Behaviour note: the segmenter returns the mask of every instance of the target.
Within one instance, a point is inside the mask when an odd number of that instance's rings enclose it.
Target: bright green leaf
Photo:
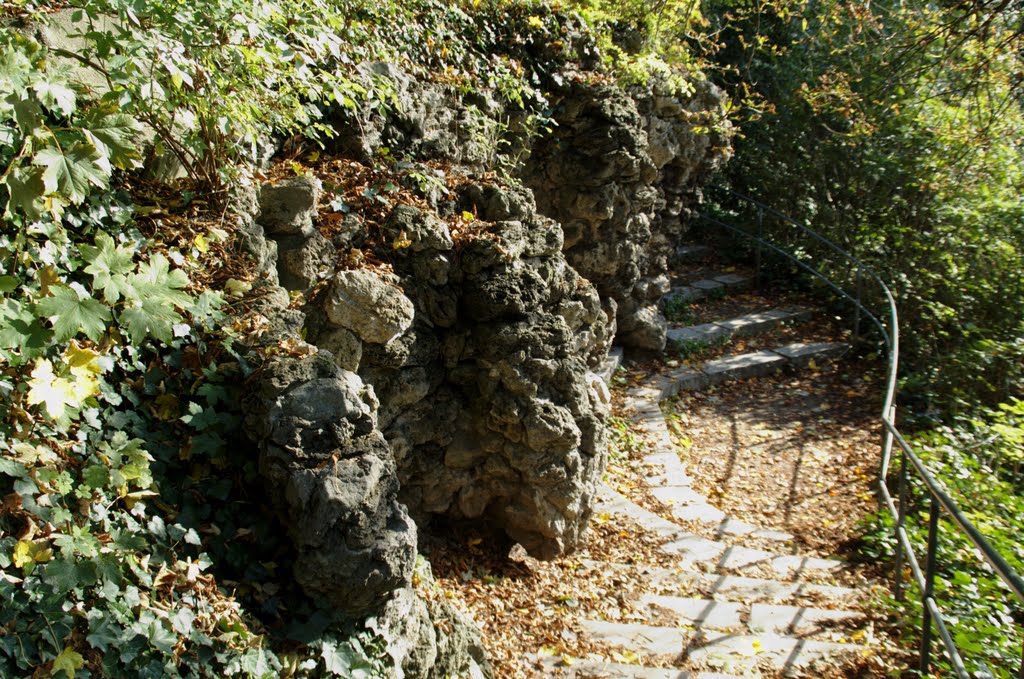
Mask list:
[[[51,288],[52,296],[39,301],[37,307],[40,313],[52,322],[56,341],[62,342],[72,338],[81,333],[93,341],[99,341],[106,330],[106,323],[112,320],[111,310],[99,301],[91,297],[81,298],[79,293],[67,286],[60,285]]]
[[[89,262],[89,266],[85,268],[85,272],[93,276],[94,285],[104,292],[104,297],[108,303],[114,304],[120,300],[121,296],[131,290],[128,276],[134,269],[133,259],[134,253],[132,249],[116,245],[112,237],[101,232],[96,239],[96,247],[84,245],[80,247],[85,261]]]
[[[35,154],[32,164],[45,168],[42,176],[46,194],[55,194],[73,204],[79,204],[84,200],[92,188],[106,188],[109,178],[109,172],[101,165],[104,158],[95,146],[78,142],[65,153],[59,148],[53,146],[44,148]]]
[[[77,670],[83,668],[85,663],[83,656],[68,646],[54,660],[50,675],[51,677],[55,676],[61,672],[65,672],[69,679],[73,679]]]

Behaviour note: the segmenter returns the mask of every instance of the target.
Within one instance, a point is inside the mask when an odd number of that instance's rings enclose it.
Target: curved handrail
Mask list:
[[[871,320],[883,339],[887,357],[886,390],[880,419],[884,432],[878,483],[881,505],[894,517],[897,546],[894,588],[898,599],[902,597],[902,574],[904,557],[922,594],[922,635],[919,663],[920,672],[928,674],[931,662],[932,624],[936,628],[959,679],[971,679],[934,595],[939,516],[944,511],[977,549],[1018,600],[1024,603],[1024,580],[966,516],[938,480],[934,477],[897,428],[895,403],[899,354],[899,317],[894,295],[879,275],[859,259],[806,225],[753,198],[725,187],[718,187],[737,199],[752,206],[757,211],[759,224],[765,214],[772,215],[828,248],[857,268],[858,293],[855,297],[821,271],[765,238],[706,214],[699,215],[705,220],[755,242],[781,255],[823,282]],[[909,487],[909,472],[911,467],[924,483],[931,500],[925,570],[922,570],[905,526]],[[859,287],[865,276],[877,285],[885,303],[885,322],[864,305]],[[894,442],[902,454],[897,504],[889,489],[888,480]],[[1024,678],[1024,657],[1017,676]]]

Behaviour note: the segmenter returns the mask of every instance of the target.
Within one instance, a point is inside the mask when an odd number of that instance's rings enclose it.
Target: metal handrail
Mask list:
[[[883,425],[883,440],[878,482],[879,502],[894,518],[897,547],[895,562],[894,589],[898,601],[903,597],[903,563],[905,559],[922,595],[922,634],[919,659],[919,671],[926,675],[930,671],[933,627],[937,630],[951,664],[960,679],[971,679],[934,594],[939,518],[944,511],[977,549],[1018,600],[1024,603],[1024,580],[971,522],[938,480],[934,477],[897,428],[895,403],[899,354],[898,312],[894,295],[879,275],[859,259],[806,225],[751,197],[724,187],[719,187],[735,198],[753,207],[757,215],[758,233],[754,234],[706,214],[699,215],[705,220],[758,244],[757,260],[760,265],[760,248],[766,248],[784,257],[823,282],[835,292],[855,306],[858,326],[861,313],[878,329],[885,345],[887,360],[886,390],[880,418]],[[767,239],[762,231],[765,213],[775,217],[831,250],[857,268],[857,290],[854,296],[818,269]],[[928,540],[923,571],[905,527],[911,468],[924,483],[930,499]],[[886,310],[877,315],[864,305],[862,284],[866,280],[876,284],[884,299]],[[898,500],[893,498],[887,481],[893,456],[894,442],[901,453],[898,492]],[[1024,679],[1024,648],[1017,676]]]

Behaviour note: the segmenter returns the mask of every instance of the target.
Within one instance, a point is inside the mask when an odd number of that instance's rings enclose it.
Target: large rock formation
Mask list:
[[[699,83],[683,96],[656,84],[630,92],[569,74],[552,77],[555,128],[528,148],[524,140],[512,144],[524,183],[480,179],[480,171],[494,166],[497,137],[514,129],[497,103],[483,95],[460,96],[444,85],[420,82],[390,65],[365,66],[366,77],[387,79],[401,108],[385,113],[364,110],[360,126],[342,126],[339,145],[358,158],[369,160],[385,145],[396,155],[449,163],[447,172],[463,178],[445,189],[444,171],[417,165],[418,176],[439,178],[442,189],[426,187],[415,205],[397,204],[370,229],[353,213],[322,233],[312,226],[322,187],[314,178],[296,178],[262,187],[258,218],[240,222],[244,242],[269,277],[262,304],[276,340],[308,341],[310,356],[282,358],[270,364],[254,392],[250,430],[260,444],[260,469],[296,548],[295,575],[307,592],[354,616],[378,613],[379,632],[389,640],[397,671],[412,676],[472,675],[481,670],[472,632],[460,627],[451,637],[434,636],[435,621],[455,614],[417,597],[409,585],[416,550],[417,524],[427,531],[435,520],[470,522],[521,544],[536,558],[551,558],[574,549],[585,529],[605,461],[609,393],[594,371],[603,363],[613,340],[654,351],[664,347],[664,322],[656,306],[668,286],[667,258],[702,180],[728,153],[723,131],[715,132],[722,97],[711,86]],[[307,299],[302,311],[286,309],[289,299],[277,282]]]
[[[387,241],[405,232],[412,244],[398,253],[392,263],[401,285],[415,305],[416,319],[407,332],[388,343],[365,343],[359,373],[374,386],[382,403],[380,423],[397,461],[403,500],[418,520],[440,515],[454,519],[472,519],[499,529],[539,558],[551,558],[574,547],[589,518],[591,501],[604,465],[606,442],[602,421],[607,412],[607,394],[589,369],[607,352],[606,318],[595,290],[568,265],[561,251],[562,237],[559,225],[537,214],[527,192],[506,187],[470,185],[463,190],[461,206],[479,217],[455,243],[446,224],[435,216],[408,206],[399,206],[387,223]]]
[[[669,289],[667,257],[682,233],[681,217],[713,170],[729,156],[726,124],[721,114],[723,95],[707,82],[691,83],[692,94],[672,94],[665,83],[656,83],[627,92],[616,86],[571,80],[554,98],[556,127],[552,134],[539,140],[523,169],[524,182],[533,189],[540,211],[560,221],[565,231],[565,250],[570,263],[602,293],[616,311],[618,343],[656,351],[664,349],[666,324],[656,305]]]

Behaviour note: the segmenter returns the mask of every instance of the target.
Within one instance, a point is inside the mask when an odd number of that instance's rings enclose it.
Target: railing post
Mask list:
[[[758,204],[757,209],[757,234],[755,254],[755,272],[758,290],[763,289],[762,264],[762,245],[764,237],[764,208]]]
[[[934,583],[936,567],[938,525],[940,509],[938,498],[932,494],[929,522],[927,565],[925,580],[925,587],[922,597],[923,614],[922,619],[922,633],[919,670],[922,676],[927,676],[930,664],[932,637],[932,618],[930,609],[928,605],[934,594]]]
[[[903,569],[904,551],[903,544],[900,538],[900,531],[904,527],[907,511],[908,481],[908,462],[906,453],[902,451],[899,487],[899,513],[895,527],[896,543],[894,596],[896,600],[902,602],[904,597],[903,592]]]
[[[857,267],[856,288],[856,300],[853,329],[853,339],[854,343],[859,342],[860,336],[861,312],[863,288],[863,281],[862,268],[859,264]]]

